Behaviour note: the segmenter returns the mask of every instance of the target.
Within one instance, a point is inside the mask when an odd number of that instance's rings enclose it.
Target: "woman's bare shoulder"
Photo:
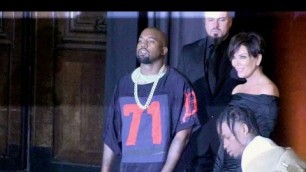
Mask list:
[[[269,82],[268,82],[264,84],[261,86],[261,90],[262,94],[272,95],[278,97],[280,96],[279,93],[278,87],[271,81]]]

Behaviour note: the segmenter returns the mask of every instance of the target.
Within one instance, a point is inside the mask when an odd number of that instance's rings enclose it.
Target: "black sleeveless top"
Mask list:
[[[244,107],[250,108],[255,114],[255,115],[260,132],[261,135],[265,137],[270,137],[271,132],[273,131],[276,124],[279,108],[279,97],[274,96],[270,95],[262,94],[257,95],[253,94],[241,93],[237,93],[232,95],[232,98],[229,104],[230,105],[238,105]]]

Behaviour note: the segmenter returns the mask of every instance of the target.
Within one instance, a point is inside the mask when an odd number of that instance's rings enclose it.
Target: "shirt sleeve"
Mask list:
[[[182,99],[180,106],[180,112],[178,112],[180,115],[179,120],[176,131],[177,132],[188,128],[192,128],[193,130],[194,131],[200,127],[200,123],[198,117],[198,108],[197,99],[194,91],[189,83],[188,82],[183,84],[183,90],[181,94],[181,101]],[[180,102],[180,101],[176,101],[179,102]]]
[[[108,110],[106,115],[105,116],[104,134],[103,135],[104,144],[108,145],[112,151],[116,154],[121,154],[121,132],[120,127],[121,129],[120,111],[118,105],[118,88],[116,85],[113,95],[112,99],[108,107]]]

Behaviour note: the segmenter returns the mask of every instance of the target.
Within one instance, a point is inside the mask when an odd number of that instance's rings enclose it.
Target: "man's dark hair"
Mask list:
[[[217,128],[220,134],[222,133],[222,128],[221,126],[224,121],[228,126],[231,132],[236,138],[236,133],[234,129],[237,122],[245,124],[249,128],[249,132],[255,135],[255,136],[260,134],[254,112],[248,108],[247,107],[233,106],[228,106],[220,115],[218,119],[217,120]]]

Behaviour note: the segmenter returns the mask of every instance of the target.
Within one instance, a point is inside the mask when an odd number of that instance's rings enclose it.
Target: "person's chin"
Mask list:
[[[234,157],[232,153],[229,151],[227,151],[227,153],[230,157]]]
[[[217,39],[222,37],[219,35],[221,34],[216,33],[214,34],[208,35],[213,38],[217,38]]]
[[[239,81],[245,81],[245,79],[242,75],[237,73],[237,71],[233,68],[230,72],[230,74],[231,78],[235,79]]]
[[[238,78],[241,79],[246,78],[242,75],[238,74]]]

